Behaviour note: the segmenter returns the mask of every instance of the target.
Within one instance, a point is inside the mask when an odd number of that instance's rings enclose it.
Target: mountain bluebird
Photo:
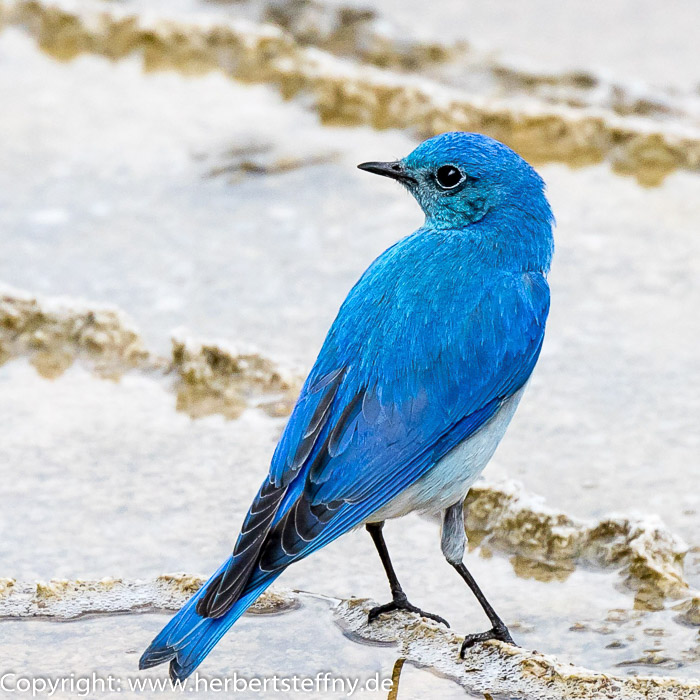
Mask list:
[[[544,193],[544,183],[531,166],[508,147],[484,135],[455,132],[432,137],[400,161],[362,163],[360,169],[397,180],[416,198],[426,216],[423,226],[385,251],[369,267],[346,297],[310,372],[272,458],[271,465],[243,523],[231,556],[155,638],[140,660],[141,669],[169,661],[172,679],[183,679],[193,672],[222,636],[285,568],[363,523],[371,534],[390,582],[393,602],[373,609],[368,618],[400,608],[443,620],[410,605],[394,572],[382,534],[383,521],[415,511],[442,513],[441,547],[446,558],[473,591],[493,626],[486,632],[467,636],[460,650],[490,638],[512,643],[510,634],[462,562],[465,545],[463,503],[468,491],[491,457],[508,426],[540,353],[549,306],[548,272],[553,251],[552,213]]]

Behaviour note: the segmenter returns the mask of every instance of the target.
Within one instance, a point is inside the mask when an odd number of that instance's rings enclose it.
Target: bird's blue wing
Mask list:
[[[425,310],[423,327],[416,328],[416,317],[394,313],[390,325],[370,331],[359,349],[345,347],[343,332],[331,332],[307,380],[274,455],[271,468],[247,516],[228,567],[207,588],[197,607],[198,614],[213,617],[224,614],[247,589],[329,542],[359,524],[426,473],[440,458],[483,426],[504,401],[524,385],[534,367],[541,348],[549,305],[549,289],[542,273],[499,274],[462,302],[462,308],[437,314]],[[393,336],[411,332],[399,345]],[[379,308],[376,317],[386,319],[388,310]],[[356,309],[355,313],[369,315],[372,309]],[[346,323],[348,314],[342,311],[338,319]],[[430,326],[430,319],[440,319],[440,324]]]

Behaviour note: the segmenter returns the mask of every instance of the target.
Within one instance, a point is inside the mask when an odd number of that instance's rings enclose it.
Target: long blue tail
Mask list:
[[[245,592],[225,614],[217,618],[209,618],[198,615],[195,610],[197,601],[203,596],[210,582],[229,565],[230,558],[212,576],[160,632],[144,653],[139,662],[139,669],[146,669],[170,661],[170,676],[173,681],[186,679],[200,664],[221,638],[272,582],[278,576],[274,575],[260,582],[253,588]]]

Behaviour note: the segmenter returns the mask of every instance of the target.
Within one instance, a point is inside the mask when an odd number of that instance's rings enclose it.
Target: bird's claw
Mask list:
[[[466,636],[461,646],[460,653],[460,658],[464,659],[467,649],[479,643],[491,640],[499,640],[517,647],[508,629],[504,624],[493,626],[490,630],[480,633],[472,634]]]
[[[370,610],[368,616],[368,622],[371,623],[377,619],[382,614],[401,610],[415,613],[423,617],[431,619],[444,625],[449,628],[449,624],[445,619],[438,615],[424,611],[410,603],[405,596],[401,597],[397,597],[389,603],[377,606]]]

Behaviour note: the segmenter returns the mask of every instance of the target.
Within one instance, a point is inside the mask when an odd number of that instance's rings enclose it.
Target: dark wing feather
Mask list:
[[[219,617],[225,614],[241,595],[257,562],[271,525],[287,492],[287,485],[307,459],[318,439],[326,420],[327,415],[343,376],[342,368],[324,376],[300,397],[297,407],[302,406],[309,417],[294,449],[290,453],[283,479],[276,483],[272,474],[265,479],[244,521],[229,564],[209,585],[197,604],[196,612],[203,617]]]
[[[242,594],[292,562],[308,555],[358,524],[427,472],[441,457],[480,428],[497,411],[502,402],[525,384],[540,353],[549,303],[548,285],[540,274],[516,276],[503,276],[487,289],[479,289],[461,315],[451,314],[449,327],[429,326],[397,347],[397,353],[388,348],[378,364],[354,364],[348,357],[338,366],[339,353],[324,347],[297,403],[273,457],[270,473],[247,517],[230,564],[209,587],[196,609],[201,615],[222,616]],[[356,348],[349,357],[358,357]]]

